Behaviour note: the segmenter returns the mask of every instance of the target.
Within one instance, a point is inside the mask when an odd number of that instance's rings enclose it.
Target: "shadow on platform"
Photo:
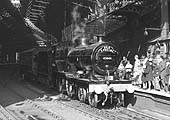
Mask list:
[[[170,110],[170,94],[169,94],[165,92],[154,90],[145,90],[140,88],[136,86],[135,87],[135,91],[133,95],[129,95],[127,98],[127,107],[131,109],[134,109],[141,112],[152,115],[152,114],[161,120],[169,120],[170,118],[170,114],[169,116]],[[160,117],[161,116],[163,117]]]

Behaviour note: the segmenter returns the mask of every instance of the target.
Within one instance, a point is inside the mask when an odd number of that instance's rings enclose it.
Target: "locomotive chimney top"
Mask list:
[[[98,36],[98,42],[103,42],[103,37],[105,36],[100,35],[102,36]]]
[[[99,38],[99,42],[102,42],[103,41],[101,35]]]

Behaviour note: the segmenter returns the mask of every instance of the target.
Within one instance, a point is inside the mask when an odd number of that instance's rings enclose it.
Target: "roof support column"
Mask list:
[[[161,0],[161,29],[162,27],[161,32],[161,38],[162,40],[166,40],[168,37],[169,32],[169,28],[168,13],[168,0]],[[165,53],[169,52],[168,47],[169,46],[168,43],[166,43],[164,44],[165,48],[164,54]]]

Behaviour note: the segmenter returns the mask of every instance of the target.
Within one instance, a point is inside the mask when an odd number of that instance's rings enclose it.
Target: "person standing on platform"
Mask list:
[[[154,81],[153,79],[154,86],[155,91],[156,90],[160,90],[160,70],[158,61],[155,61],[154,65],[153,66],[153,77]]]
[[[148,61],[148,57],[147,57],[143,55],[141,57],[141,73],[139,77],[139,81],[141,82],[141,88],[146,88],[147,87],[146,82],[143,82],[142,79],[143,73],[146,68],[146,62]]]
[[[142,81],[147,83],[147,87],[149,90],[152,89],[153,83],[152,84],[153,78],[153,71],[152,58],[148,58],[150,59],[146,62],[146,68],[144,70],[142,77]]]
[[[159,65],[160,71],[160,77],[161,79],[160,84],[161,90],[165,90],[165,78],[166,70],[165,72],[166,68],[166,61],[164,57],[162,56],[160,56],[160,61]]]
[[[128,79],[128,81],[131,77],[133,65],[131,64],[129,60],[128,60],[126,65],[125,68],[125,79]]]
[[[138,80],[140,73],[140,68],[141,64],[139,58],[138,54],[137,56],[136,54],[134,58],[135,60],[133,71],[133,75],[134,83],[132,84],[137,85],[139,81],[138,82],[139,78]]]
[[[170,71],[170,60],[168,56],[168,59],[166,61],[166,66],[165,71],[164,82],[165,84],[164,91],[169,93],[169,85]]]
[[[168,81],[168,93],[170,93],[170,64],[168,66],[169,69],[168,74],[169,72]],[[170,63],[170,55],[168,55],[168,62]]]
[[[121,62],[123,65],[125,67],[127,63],[127,59],[124,55],[123,58],[121,61]]]
[[[125,74],[126,70],[125,72],[125,67],[127,63],[127,59],[124,55],[123,58],[121,61],[119,67],[118,65],[118,70],[119,76],[122,80],[123,79],[125,78]]]
[[[124,79],[125,69],[124,65],[123,65],[121,61],[120,64],[118,67],[118,75],[120,79]]]

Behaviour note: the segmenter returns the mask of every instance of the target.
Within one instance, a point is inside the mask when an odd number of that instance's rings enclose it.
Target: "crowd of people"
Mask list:
[[[118,67],[118,74],[120,79],[128,79],[133,81],[133,85],[139,86],[140,88],[145,89],[149,89],[149,90],[153,89],[165,92],[170,93],[170,55],[168,55],[165,57],[159,54],[151,57],[149,56],[141,56],[140,59],[138,55],[135,55],[134,58],[134,64],[132,65],[128,59],[124,56],[120,63]]]

